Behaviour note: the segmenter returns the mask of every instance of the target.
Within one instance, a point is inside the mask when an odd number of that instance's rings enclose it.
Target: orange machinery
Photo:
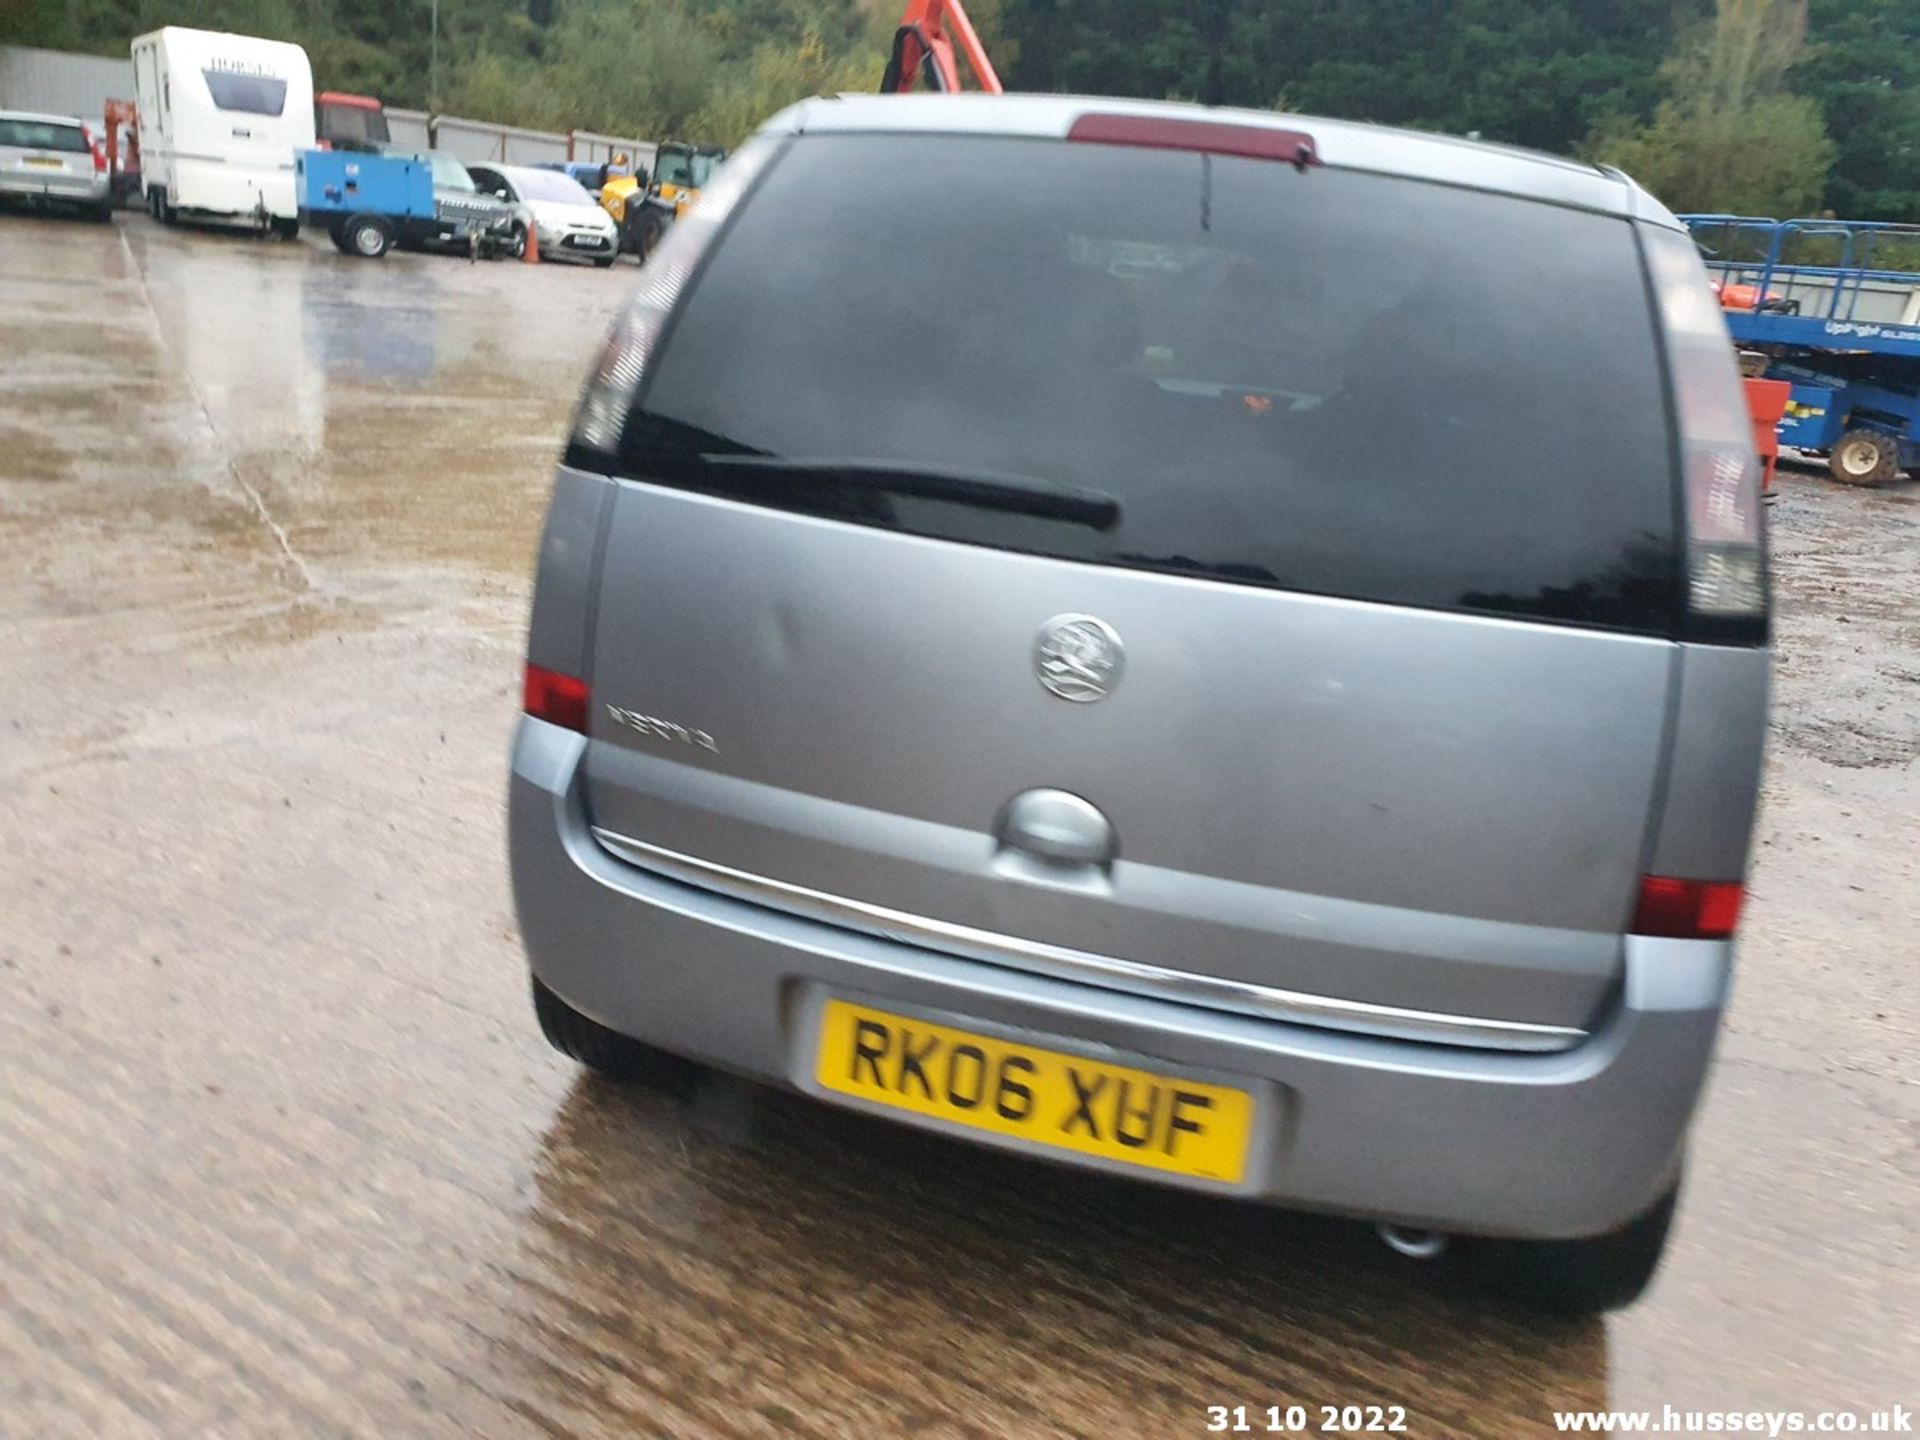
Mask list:
[[[1756,451],[1763,463],[1763,490],[1771,491],[1779,450],[1777,426],[1785,413],[1792,387],[1787,381],[1748,377],[1743,382]]]
[[[139,188],[141,167],[137,113],[134,101],[109,99],[104,102],[104,150],[116,202]],[[120,145],[122,134],[125,139],[125,157],[121,156]]]
[[[1003,94],[1002,85],[960,0],[908,0],[880,86],[881,93],[904,93],[912,90],[918,80],[934,92],[957,92],[963,89],[955,51],[956,43],[984,93]]]

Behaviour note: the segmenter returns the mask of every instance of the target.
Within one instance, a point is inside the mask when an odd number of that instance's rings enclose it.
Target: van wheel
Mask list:
[[[354,217],[347,222],[344,229],[346,244],[343,248],[361,258],[377,259],[385,255],[391,244],[392,236],[386,225],[378,217],[362,215]]]
[[[575,1010],[536,977],[530,977],[534,1007],[542,1033],[553,1048],[610,1079],[668,1089],[684,1088],[703,1074],[702,1068],[693,1062],[646,1045],[599,1024]]]
[[[1616,1231],[1593,1237],[1564,1241],[1511,1240],[1463,1237],[1448,1254],[1472,1286],[1529,1309],[1564,1315],[1589,1315],[1622,1308],[1636,1301],[1648,1286],[1662,1258],[1676,1207],[1679,1187],[1677,1182],[1651,1208]]]
[[[1898,475],[1898,442],[1894,437],[1876,430],[1861,428],[1847,432],[1833,449],[1829,458],[1829,469],[1834,478],[1844,483],[1862,486],[1877,486],[1892,480]]]

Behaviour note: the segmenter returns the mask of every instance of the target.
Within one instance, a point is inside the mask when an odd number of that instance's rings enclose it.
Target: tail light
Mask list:
[[[1721,309],[1694,244],[1684,233],[1643,225],[1646,253],[1665,334],[1679,429],[1685,503],[1688,632],[1693,638],[1753,642],[1765,639],[1767,584],[1761,524],[1760,468],[1731,341]]]
[[[646,262],[639,285],[625,310],[616,318],[583,393],[569,445],[569,456],[586,451],[586,458],[616,456],[629,413],[647,377],[654,352],[667,320],[712,242],[747,189],[777,148],[778,140],[758,136],[725,162],[702,192],[699,203],[675,222]]]
[[[109,170],[108,162],[100,139],[94,136],[89,126],[82,125],[82,135],[90,150],[95,174],[104,174]]]
[[[1672,938],[1713,940],[1731,938],[1736,928],[1745,889],[1740,882],[1702,881],[1650,875],[1643,877],[1630,931],[1636,935]]]
[[[525,668],[523,691],[523,709],[527,715],[582,734],[586,733],[590,693],[585,680],[528,663]]]

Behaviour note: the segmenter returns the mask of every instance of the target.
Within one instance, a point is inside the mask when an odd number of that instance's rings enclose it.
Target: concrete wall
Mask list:
[[[108,57],[63,52],[29,47],[0,46],[0,108],[34,111],[75,116],[93,123],[97,135],[101,130],[106,99],[134,100],[133,66],[128,56]]]
[[[473,163],[487,162],[522,165],[567,160],[566,135],[524,129],[459,117],[439,115],[433,118],[434,148],[451,153],[463,161]]]
[[[401,150],[423,151],[431,148],[430,118],[427,112],[387,108],[385,112],[387,117],[392,146]]]
[[[634,139],[575,130],[572,134],[574,160],[587,163],[609,162],[615,155],[624,154],[634,163],[651,172],[657,148],[655,144]]]
[[[432,147],[453,154],[464,162],[528,165],[569,161],[599,162],[623,152],[649,166],[656,147],[636,139],[583,132],[545,132],[462,117],[439,115],[431,118]],[[394,128],[395,142],[399,143],[399,129]]]

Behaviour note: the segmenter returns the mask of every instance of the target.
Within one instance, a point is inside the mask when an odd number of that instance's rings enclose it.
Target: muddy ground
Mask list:
[[[357,263],[320,244],[0,216],[0,1078],[0,1434],[7,1436],[1202,1436],[1209,1403],[1398,1402],[1416,1436],[1549,1434],[1555,1407],[1869,1408],[1920,1399],[1920,485],[1848,492],[1811,467],[1783,472],[1773,517],[1780,617],[1775,727],[1737,997],[1694,1146],[1692,1177],[1669,1262],[1645,1303],[1605,1322],[1541,1323],[1433,1288],[1354,1224],[1264,1213],[1041,1168],[722,1080],[678,1098],[616,1090],[549,1052],[532,1025],[503,864],[502,801],[532,550],[553,458],[586,365],[635,273],[399,256]]]

